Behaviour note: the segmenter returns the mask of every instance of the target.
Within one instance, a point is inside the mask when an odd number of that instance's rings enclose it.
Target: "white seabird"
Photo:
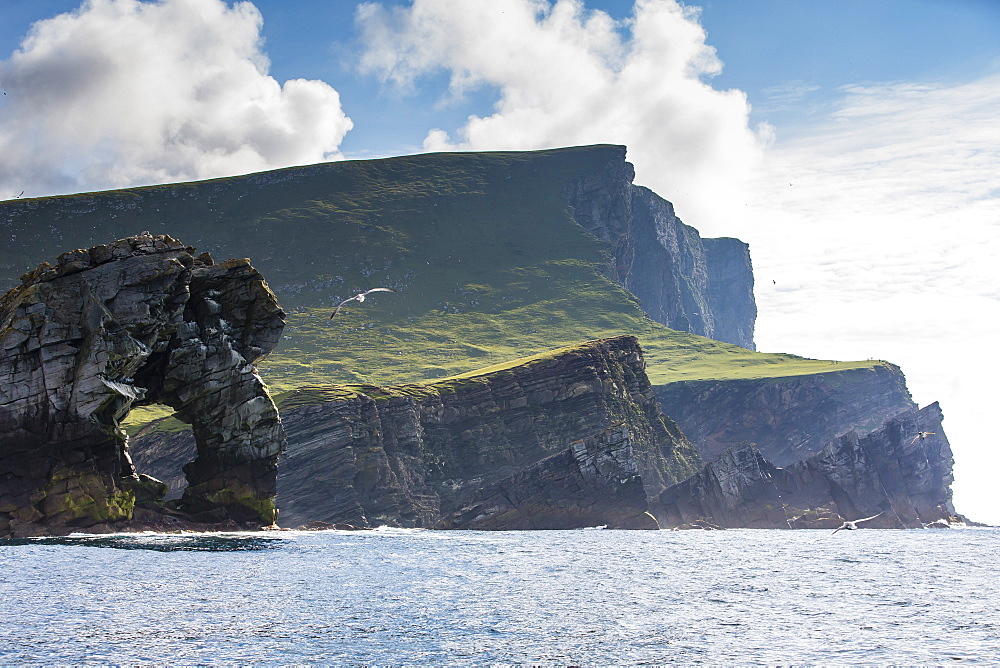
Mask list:
[[[110,389],[129,399],[136,400],[140,400],[145,397],[146,389],[120,381],[116,381],[100,377],[101,382]]]
[[[910,445],[920,439],[925,439],[927,436],[935,434],[935,432],[923,431],[919,431],[915,437],[910,441]]]
[[[840,526],[831,533],[831,536],[841,530],[854,530],[858,529],[857,523],[865,522],[876,518],[885,513],[884,509],[883,511],[874,516],[851,521],[846,521]]]
[[[364,302],[367,295],[373,292],[385,291],[386,292],[397,292],[396,290],[382,287],[378,287],[362,292],[343,301],[338,305],[330,317],[331,319],[338,314],[344,305],[352,301]]]

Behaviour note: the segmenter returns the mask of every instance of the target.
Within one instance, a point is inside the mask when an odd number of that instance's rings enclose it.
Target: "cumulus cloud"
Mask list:
[[[762,141],[748,127],[749,106],[743,91],[714,89],[707,81],[722,68],[714,49],[707,44],[695,10],[671,0],[636,0],[630,20],[618,23],[601,11],[588,11],[580,0],[499,0],[457,3],[446,0],[415,0],[410,6],[387,9],[375,3],[361,5],[356,16],[367,45],[361,68],[406,91],[419,85],[421,77],[444,71],[450,75],[450,95],[457,99],[470,89],[489,87],[499,95],[491,116],[471,116],[459,129],[432,129],[423,143],[426,150],[521,150],[594,143],[626,144],[640,181],[676,203],[679,214],[703,230],[723,230],[744,204],[744,185],[760,155]]]
[[[353,125],[342,109],[337,91],[324,82],[296,79],[280,84],[267,74],[269,63],[261,48],[261,15],[249,1],[229,5],[221,0],[87,0],[77,10],[35,23],[17,51],[0,64],[0,85],[7,93],[0,108],[0,197],[11,197],[24,190],[26,196],[215,177],[337,158],[340,141]]]

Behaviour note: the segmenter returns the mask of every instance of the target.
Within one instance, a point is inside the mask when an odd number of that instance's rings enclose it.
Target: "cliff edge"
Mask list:
[[[833,440],[812,456],[783,468],[772,465],[752,443],[731,448],[690,479],[668,489],[650,504],[654,513],[665,526],[705,524],[729,527],[774,528],[836,528],[848,521],[870,518],[863,526],[869,528],[918,528],[928,525],[960,521],[951,501],[952,453],[941,423],[943,414],[936,403],[919,410],[914,409],[888,420],[882,427],[862,436],[853,431]]]
[[[839,370],[837,363],[827,363],[828,372],[775,378],[682,381],[654,386],[656,395],[664,412],[675,420],[706,461],[712,461],[730,448],[748,443],[754,443],[766,459],[778,466],[787,466],[815,454],[829,442],[853,430],[863,434],[875,430],[896,415],[917,409],[906,387],[904,375],[897,366],[882,361],[872,366]]]
[[[610,153],[617,149],[602,168],[577,178],[564,189],[564,197],[571,208],[575,220],[589,233],[607,244],[610,251],[608,275],[640,300],[642,308],[651,319],[673,329],[689,332],[754,350],[753,334],[757,312],[753,291],[753,276],[748,244],[733,238],[703,239],[695,228],[685,224],[676,215],[672,204],[647,188],[633,184],[635,170],[625,159],[625,147],[599,147]]]

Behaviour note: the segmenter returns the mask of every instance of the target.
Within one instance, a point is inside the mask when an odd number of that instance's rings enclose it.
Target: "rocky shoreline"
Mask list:
[[[278,486],[282,523],[296,525],[320,522],[370,527],[380,525],[464,529],[553,529],[603,525],[619,528],[659,528],[648,510],[648,495],[692,474],[702,462],[690,444],[660,411],[644,372],[638,341],[628,336],[582,344],[496,372],[421,386],[376,387],[334,386],[300,389],[287,399],[281,416],[291,445],[279,464]],[[192,451],[191,439],[160,433],[153,425],[135,438],[136,461],[158,466],[150,470],[174,485],[183,484],[174,474]]]
[[[73,531],[251,529],[276,526],[413,527],[468,529],[826,527],[879,513],[869,526],[923,526],[963,522],[951,504],[952,455],[936,404],[917,410],[900,369],[888,363],[844,364],[754,352],[753,275],[748,246],[738,239],[706,239],[676,216],[671,203],[637,184],[623,146],[598,145],[545,151],[431,155],[314,165],[210,181],[2,203],[0,224],[25,246],[0,255],[0,272],[11,284],[35,254],[88,243],[28,272],[0,301],[0,536],[65,534]],[[346,292],[376,279],[407,295],[334,332],[312,319]],[[290,352],[279,377],[295,388],[273,401],[256,367],[285,338]],[[120,425],[132,407],[168,405],[176,417],[150,424],[129,440]],[[160,225],[235,259],[219,262],[168,236],[145,233],[98,246],[92,242]],[[658,385],[651,385],[639,341],[623,332],[645,331]],[[410,359],[408,374],[369,377],[366,366],[388,368],[398,359]],[[298,319],[285,329],[285,314],[259,268],[272,279]],[[328,378],[359,380],[353,385],[326,384]],[[540,353],[513,363],[510,356]]]

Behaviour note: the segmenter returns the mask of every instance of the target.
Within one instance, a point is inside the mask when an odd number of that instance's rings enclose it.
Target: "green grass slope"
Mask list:
[[[461,374],[587,340],[629,333],[640,338],[654,385],[686,379],[762,378],[801,375],[877,364],[873,362],[835,364],[788,355],[758,353],[660,326],[645,316],[635,298],[605,277],[606,248],[574,222],[562,196],[565,185],[582,175],[598,173],[610,162],[624,159],[624,147],[598,146],[532,152],[444,153],[376,160],[329,163],[209,181],[0,203],[0,238],[11,238],[0,250],[0,281],[12,287],[22,272],[67,250],[95,245],[143,231],[169,234],[219,259],[248,256],[267,279],[290,316],[281,345],[260,367],[265,379],[276,393],[306,385],[337,383],[391,384],[423,382]],[[328,318],[338,301],[373,286],[388,286],[399,292],[374,294],[364,304],[352,303],[336,318]]]

